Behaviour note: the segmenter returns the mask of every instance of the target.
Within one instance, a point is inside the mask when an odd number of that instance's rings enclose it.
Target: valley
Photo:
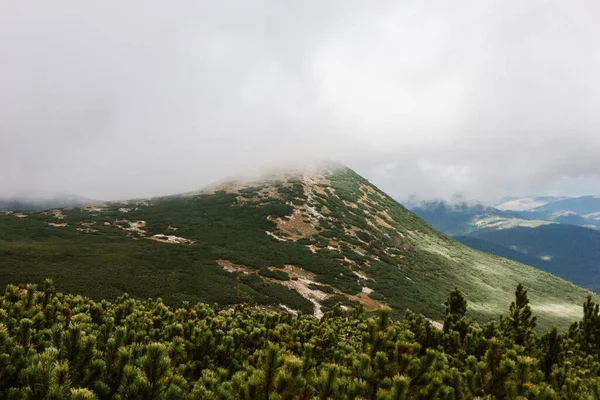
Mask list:
[[[425,203],[413,208],[414,212],[438,229],[452,236],[457,240],[475,249],[527,264],[556,275],[596,292],[600,291],[600,231],[589,220],[590,211],[600,209],[600,203],[592,195],[580,198],[552,198],[548,197],[528,198],[506,202],[500,205],[503,210],[475,203],[457,203],[433,202]]]

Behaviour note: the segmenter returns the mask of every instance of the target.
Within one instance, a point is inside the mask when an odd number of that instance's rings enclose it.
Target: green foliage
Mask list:
[[[450,204],[439,201],[426,203],[411,210],[442,232],[453,236],[462,243],[475,249],[536,267],[568,280],[578,285],[600,293],[600,278],[597,272],[597,261],[600,256],[600,232],[596,228],[600,228],[600,222],[576,213],[580,206],[575,206],[572,213],[556,213],[554,206],[563,202],[549,203],[537,211],[503,211],[479,204],[462,203]],[[589,201],[594,204],[582,207],[595,210],[588,213],[599,211],[600,200],[587,197],[569,199],[565,202]],[[494,224],[478,223],[486,220],[493,220]],[[543,222],[539,221],[551,221],[556,223]]]
[[[244,285],[241,290],[245,291],[253,301],[255,303],[261,305],[266,305],[277,306],[280,304],[286,304],[292,308],[309,314],[313,312],[313,304],[308,300],[295,291],[276,283],[265,280],[255,275],[251,274],[249,275],[243,275],[239,277],[239,281]]]
[[[283,281],[290,280],[289,274],[284,271],[278,270],[273,270],[266,268],[262,268],[257,272],[262,276],[279,280]]]
[[[531,328],[535,317],[528,313],[527,294],[520,285],[516,292],[515,301],[503,323],[477,326],[466,315],[466,299],[458,289],[451,292],[445,304],[445,328],[439,331],[423,316],[408,312],[403,321],[393,321],[390,308],[384,308],[376,316],[366,319],[360,309],[345,311],[339,306],[332,307],[321,320],[306,316],[262,311],[240,304],[225,312],[204,304],[174,308],[166,307],[160,299],[141,301],[123,295],[114,302],[97,302],[81,296],[56,293],[51,281],[46,281],[40,290],[36,285],[8,286],[0,300],[0,398],[13,399],[305,399],[457,399],[480,398],[511,399],[572,399],[597,398],[600,393],[600,355],[589,341],[600,328],[599,306],[590,297],[587,301],[585,319],[572,325],[568,333],[560,334],[554,329],[540,339]],[[528,346],[517,343],[523,337]]]
[[[528,299],[527,293],[522,284],[519,284],[515,293],[515,301],[512,302],[510,306],[508,318],[503,320],[506,332],[509,334],[516,344],[521,345],[525,345],[533,334],[533,330],[536,326],[536,318],[533,314]]]
[[[312,283],[308,285],[308,288],[312,290],[316,290],[329,294],[335,294],[335,290],[329,286],[322,285],[314,283]]]
[[[84,295],[97,301],[115,298],[127,292],[134,299],[161,298],[169,305],[200,302],[228,306],[243,302],[277,307],[281,304],[312,314],[315,306],[299,294],[286,288],[284,273],[268,271],[269,266],[279,269],[292,265],[303,269],[316,282],[349,296],[358,294],[366,282],[358,282],[355,272],[366,275],[375,297],[390,306],[393,318],[400,319],[407,309],[440,320],[446,293],[459,285],[474,306],[467,311],[468,316],[481,323],[496,318],[510,303],[512,289],[521,281],[530,291],[540,333],[556,325],[562,332],[581,315],[579,304],[585,299],[586,291],[534,269],[473,251],[434,230],[423,221],[348,168],[336,167],[322,176],[330,182],[310,184],[299,174],[260,181],[238,189],[219,190],[211,194],[190,194],[137,201],[104,203],[100,210],[83,207],[60,209],[61,220],[51,212],[30,212],[23,218],[0,213],[0,285],[39,282],[48,277],[54,280],[59,290]],[[296,208],[304,222],[309,221],[314,228],[308,236],[298,240],[278,229],[277,219],[286,220]],[[193,241],[193,245],[162,243],[149,239],[158,234],[179,236]],[[245,278],[243,272],[222,268],[223,260],[259,273]],[[128,229],[129,222],[144,221],[143,234]],[[273,233],[286,241],[269,236],[267,232]],[[84,231],[88,224],[94,231]]]
[[[464,338],[469,322],[465,317],[467,309],[467,301],[457,287],[449,294],[448,300],[444,303],[445,307],[444,322],[444,332],[448,333],[453,330],[460,332],[462,337]]]

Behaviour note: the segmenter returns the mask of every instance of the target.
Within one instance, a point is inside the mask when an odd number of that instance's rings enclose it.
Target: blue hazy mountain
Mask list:
[[[472,248],[533,266],[561,277],[600,293],[600,230],[569,222],[581,222],[574,213],[576,209],[581,212],[593,211],[594,200],[587,196],[582,200],[576,199],[560,200],[536,207],[531,211],[501,210],[480,204],[463,202],[454,204],[441,201],[427,202],[412,208],[413,212],[438,229]],[[557,212],[563,212],[563,218],[559,218]]]

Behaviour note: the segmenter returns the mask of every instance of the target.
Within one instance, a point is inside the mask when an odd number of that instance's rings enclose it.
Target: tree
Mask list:
[[[527,344],[528,340],[535,335],[533,330],[536,326],[536,318],[533,314],[528,299],[527,292],[521,284],[518,284],[515,294],[515,301],[512,302],[509,309],[509,315],[505,322],[505,331],[507,332],[517,345],[523,346]]]
[[[559,335],[557,329],[554,327],[551,331],[542,337],[542,354],[541,367],[547,380],[549,379],[552,371],[553,366],[557,364],[561,361],[561,348]]]
[[[447,301],[443,304],[445,305],[444,322],[443,330],[446,334],[452,330],[456,330],[460,332],[462,337],[466,334],[468,323],[464,320],[467,308],[467,302],[459,289],[455,288],[449,295]]]
[[[519,286],[508,316],[500,323],[474,324],[466,316],[467,302],[459,290],[452,290],[445,305],[444,330],[436,329],[424,315],[407,312],[403,321],[391,321],[389,309],[384,309],[376,316],[334,309],[323,319],[244,307],[234,311],[206,305],[168,307],[159,300],[140,301],[124,296],[116,302],[95,302],[85,297],[55,293],[49,284],[40,290],[33,285],[9,286],[0,300],[0,399],[75,399],[79,400],[138,399],[268,399],[272,400],[357,398],[368,399],[468,399],[472,398],[521,399],[571,399],[600,398],[599,307],[590,296],[584,305],[584,320],[572,325],[567,336],[553,329],[538,341],[533,331],[535,324],[525,289]]]
[[[276,380],[277,375],[284,362],[283,358],[281,357],[280,350],[275,344],[270,344],[263,352],[262,371],[263,381],[264,399],[269,400],[272,387]]]
[[[600,343],[597,342],[600,340],[600,314],[599,312],[600,306],[594,302],[592,296],[588,294],[586,301],[583,306],[584,314],[582,321],[576,324],[574,328],[575,332],[575,337],[577,341],[583,348],[586,352],[593,353],[600,355]]]

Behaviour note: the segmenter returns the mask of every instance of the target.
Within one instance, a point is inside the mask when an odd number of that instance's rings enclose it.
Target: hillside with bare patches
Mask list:
[[[363,307],[370,312],[389,305],[397,317],[409,309],[439,320],[445,295],[456,286],[466,294],[472,315],[481,321],[493,318],[507,309],[518,281],[526,286],[542,327],[553,324],[564,327],[581,316],[581,306],[586,291],[553,276],[523,265],[474,251],[439,233],[394,200],[348,168],[332,166],[269,174],[257,179],[232,181],[187,194],[159,198],[105,203],[39,212],[0,213],[0,284],[41,281],[50,276],[61,290],[81,293],[97,299],[117,297],[126,292],[137,298],[160,297],[173,305],[183,301],[217,303],[226,306],[244,301],[258,307],[277,308],[319,316],[339,302],[346,308]]]

